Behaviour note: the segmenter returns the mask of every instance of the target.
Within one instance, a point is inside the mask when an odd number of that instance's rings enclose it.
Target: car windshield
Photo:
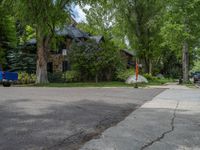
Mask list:
[[[199,75],[200,73],[200,72],[194,72],[194,75]]]

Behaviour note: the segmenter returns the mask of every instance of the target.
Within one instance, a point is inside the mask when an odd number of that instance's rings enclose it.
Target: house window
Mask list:
[[[68,61],[63,61],[63,67],[62,68],[63,72],[70,70],[69,69],[69,65]]]
[[[53,62],[48,62],[47,65],[47,70],[49,73],[53,73]]]
[[[67,55],[67,49],[62,49],[62,55],[65,56]]]

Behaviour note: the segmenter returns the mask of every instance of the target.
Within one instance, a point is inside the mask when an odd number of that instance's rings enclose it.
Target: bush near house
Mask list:
[[[63,73],[61,72],[58,72],[54,73],[48,73],[48,79],[50,83],[61,83],[65,82],[65,81],[63,77]]]
[[[153,76],[150,74],[147,73],[142,75],[149,81],[155,80],[158,79],[157,77]]]
[[[120,81],[126,81],[128,78],[129,77],[132,75],[136,74],[135,73],[134,69],[129,69],[125,70],[121,70],[117,72],[116,79]]]
[[[18,72],[18,83],[21,84],[30,84],[35,83],[36,79],[36,75],[34,74],[29,74],[25,72]]]
[[[65,71],[67,72],[62,73],[64,72],[49,73],[48,74],[49,82],[52,83],[65,83],[76,82],[80,81],[80,73],[76,71]]]
[[[63,72],[63,76],[65,80],[65,82],[76,82],[80,81],[80,73],[76,71],[68,71],[64,73]]]
[[[124,68],[123,63],[124,65],[122,58],[120,57],[120,53],[115,46],[113,42],[109,41],[104,42],[106,43],[97,44],[93,41],[88,41],[87,43],[83,43],[83,42],[76,44],[78,43],[73,43],[71,49],[72,49],[69,53],[69,61],[72,65],[72,70],[73,70],[80,73],[80,80],[83,81],[97,81],[95,82],[102,81],[111,81],[114,79],[116,71],[120,68]]]

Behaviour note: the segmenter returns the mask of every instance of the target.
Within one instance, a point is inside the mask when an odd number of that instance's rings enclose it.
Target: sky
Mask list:
[[[83,11],[79,5],[74,5],[76,6],[72,6],[72,9],[74,14],[74,18],[78,23],[81,22],[87,22],[86,19],[86,15]],[[87,9],[89,9],[89,6],[84,7]]]

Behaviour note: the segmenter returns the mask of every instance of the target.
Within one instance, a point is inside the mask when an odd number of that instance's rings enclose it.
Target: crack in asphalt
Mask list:
[[[58,147],[66,142],[70,143],[69,142],[69,141],[72,142],[76,141],[77,139],[77,137],[85,135],[84,134],[84,130],[83,132],[82,130],[78,132],[60,141],[56,144],[55,144],[52,146],[45,148],[41,149],[43,150],[56,149],[54,148]]]
[[[142,146],[140,150],[143,150],[151,146],[155,143],[162,140],[165,136],[166,135],[174,131],[175,125],[174,127],[174,122],[176,117],[176,113],[179,105],[179,102],[177,102],[177,104],[174,110],[173,116],[171,120],[171,129],[167,131],[166,131],[160,135],[160,136],[148,143],[143,146]]]
[[[109,113],[98,122],[96,126],[94,126],[93,130],[89,131],[82,129],[78,132],[74,134],[59,141],[55,144],[46,148],[41,149],[44,150],[51,150],[58,149],[73,150],[77,150],[85,143],[91,140],[96,138],[105,130],[110,127],[114,126],[119,122],[123,120],[124,120],[124,118],[134,111],[134,110],[138,108],[135,105],[134,107],[128,108],[124,110],[121,111],[120,116],[112,116],[112,114],[109,114]],[[80,109],[79,106],[78,108]]]

